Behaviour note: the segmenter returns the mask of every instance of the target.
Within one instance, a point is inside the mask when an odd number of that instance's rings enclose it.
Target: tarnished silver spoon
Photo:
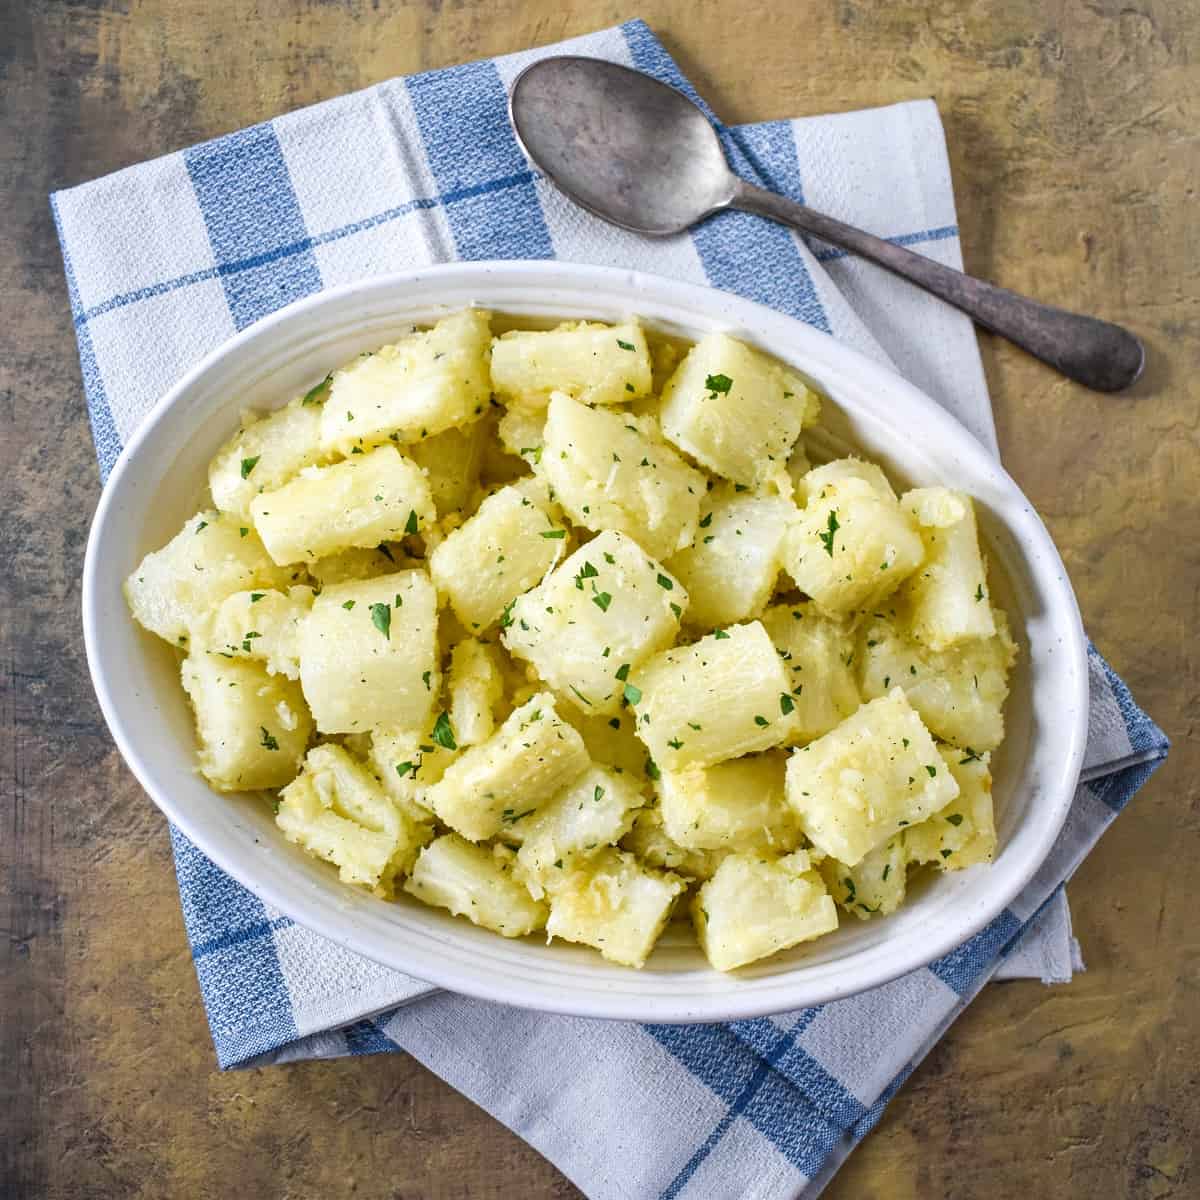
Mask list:
[[[515,132],[528,157],[569,197],[596,215],[629,230],[650,235],[676,234],[720,210],[736,208],[771,218],[873,261],[965,312],[979,324],[1003,336],[1072,379],[1096,391],[1115,391],[1131,385],[1143,371],[1144,348],[1133,334],[1117,325],[1044,305],[958,271],[743,180],[729,169],[716,132],[702,111],[680,92],[638,71],[605,61],[573,56],[556,56],[533,63],[516,78],[510,96],[510,115]]]

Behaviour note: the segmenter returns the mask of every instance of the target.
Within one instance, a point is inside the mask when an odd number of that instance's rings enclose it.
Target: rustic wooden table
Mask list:
[[[990,986],[925,1062],[826,1194],[837,1197],[1194,1196],[1200,1193],[1200,1095],[1194,1069],[1200,1053],[1200,797],[1195,712],[1200,696],[1200,437],[1200,246],[1197,241],[1200,12],[1193,0],[1016,0],[1008,4],[859,0],[797,4],[759,0],[449,0],[263,0],[237,5],[198,0],[4,0],[0,5],[0,263],[5,351],[0,358],[0,587],[0,816],[0,1193],[7,1197],[168,1196],[564,1197],[578,1193],[539,1155],[415,1063],[399,1055],[222,1075],[216,1072],[177,903],[164,823],[122,765],[103,727],[86,674],[78,618],[80,561],[98,486],[48,191],[390,76],[521,48],[644,15],[725,120],[758,120],[936,96],[948,129],[968,268],[1044,298],[1127,322],[1148,341],[1147,376],[1128,396],[1087,395],[1001,343],[982,339],[1007,464],[1046,517],[1071,569],[1091,636],[1175,740],[1174,756],[1077,875],[1070,897],[1090,969],[1068,988],[1025,983]]]

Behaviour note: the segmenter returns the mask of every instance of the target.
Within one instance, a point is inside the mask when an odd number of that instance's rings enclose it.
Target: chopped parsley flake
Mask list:
[[[250,603],[253,604],[264,598],[265,593],[259,592],[252,592],[250,595]]]
[[[946,821],[956,827],[961,825],[964,819],[963,814],[959,813],[948,814]]]
[[[348,600],[342,604],[343,610],[349,611],[353,609],[356,605],[356,601],[352,600]]]
[[[319,383],[304,394],[302,401],[302,405],[309,405],[318,403],[320,395],[331,384],[332,378],[332,373],[330,373]]]
[[[626,683],[623,690],[623,695],[626,702],[631,705],[636,705],[642,700],[642,691],[633,684]]]
[[[623,681],[627,680],[632,664],[626,663],[619,667],[615,674],[617,679]]]
[[[431,671],[428,670],[422,673],[422,679],[427,691],[431,689]]]
[[[253,470],[259,461],[261,456],[248,457],[241,460],[240,470],[242,479],[246,479]]]
[[[837,516],[836,510],[831,510],[828,516],[827,530],[818,535],[820,540],[828,555],[832,558],[834,551],[834,536],[840,527]]]
[[[598,606],[602,611],[606,611],[611,603],[612,598],[610,594],[606,592],[602,592],[592,596],[592,602]]]
[[[732,382],[731,378],[723,374],[715,374],[706,376],[705,386],[708,391],[713,394],[728,394],[732,386]]]
[[[648,757],[645,763],[645,773],[651,780],[658,781],[661,777],[661,773],[653,759]]]
[[[668,591],[673,590],[674,585],[672,580],[667,576],[660,573],[657,576],[657,582],[660,587]]]
[[[448,714],[443,711],[436,720],[431,736],[434,742],[448,750],[457,750],[457,745]]]
[[[420,765],[419,762],[406,761],[395,765],[395,769],[398,775],[403,778],[407,775],[415,778]]]
[[[728,639],[730,636],[724,629],[715,629],[712,635],[715,639]]]
[[[768,719],[761,715],[756,715],[754,718],[755,724],[761,727],[765,727],[769,724]]]
[[[936,777],[937,771],[936,766],[926,764],[925,769],[931,778]]]
[[[375,603],[370,606],[371,619],[374,626],[390,641],[391,606],[386,603]]]
[[[547,539],[563,539],[566,535],[565,529],[552,529],[541,532],[541,537]]]
[[[780,694],[780,707],[782,715],[787,715],[793,712],[795,706],[792,697],[786,693]]]
[[[977,588],[975,595],[975,600],[980,603],[984,598],[984,593],[983,588],[981,583]]]
[[[411,510],[406,522],[405,529],[405,534],[416,534],[418,531],[418,517],[415,510]]]
[[[632,352],[636,349],[634,345],[617,338],[617,344],[621,349]]]
[[[279,751],[279,745],[277,740],[266,728],[260,726],[261,740],[260,744],[269,751]]]

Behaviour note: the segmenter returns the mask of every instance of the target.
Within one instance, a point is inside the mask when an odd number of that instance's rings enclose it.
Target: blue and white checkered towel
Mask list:
[[[652,242],[611,228],[573,207],[528,168],[507,127],[505,87],[523,66],[542,54],[569,51],[622,61],[695,94],[648,28],[639,21],[553,47],[395,80],[54,195],[52,201],[64,256],[94,436],[104,475],[138,422],[184,370],[234,332],[284,304],[329,285],[413,266],[457,259],[552,257],[641,268],[725,288],[797,316],[898,369],[957,415],[986,444],[996,449],[991,412],[972,328],[965,318],[877,270],[829,250],[814,254],[795,234],[751,216],[727,213],[682,237]],[[999,971],[1069,979],[1072,943],[1062,884],[1168,751],[1166,740],[1096,653],[1091,655],[1092,723],[1084,776],[1069,821],[1046,865],[1008,910],[960,951],[872,993],[814,1009],[721,1026],[651,1026],[570,1019],[520,1011],[444,993],[350,955],[262,905],[176,833],[174,843],[180,891],[205,1006],[222,1067],[369,1052],[408,1051],[539,1149],[595,1200],[637,1197],[814,1197],[919,1061],[985,982]],[[961,260],[943,133],[932,102],[720,130],[741,173],[959,267]]]

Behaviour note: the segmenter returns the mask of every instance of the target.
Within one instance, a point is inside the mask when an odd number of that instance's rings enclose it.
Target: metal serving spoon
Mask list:
[[[529,158],[572,199],[596,215],[638,234],[673,235],[718,211],[733,207],[771,218],[873,261],[960,309],[979,324],[1003,336],[1072,379],[1098,391],[1115,391],[1131,385],[1143,371],[1144,349],[1138,338],[1118,325],[1044,305],[955,270],[743,180],[729,169],[715,130],[700,109],[678,91],[638,71],[605,61],[573,56],[556,56],[533,63],[516,78],[510,96],[510,116],[518,139]]]

